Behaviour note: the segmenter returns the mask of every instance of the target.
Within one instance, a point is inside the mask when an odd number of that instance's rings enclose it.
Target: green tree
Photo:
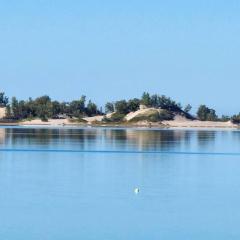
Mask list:
[[[34,102],[32,98],[29,98],[29,100],[25,102],[25,106],[27,113],[27,117],[30,118],[36,117],[37,115],[36,110],[37,112],[37,104],[35,104],[35,100]]]
[[[27,118],[29,114],[28,111],[26,104],[24,100],[20,100],[18,103],[18,111],[19,117],[17,118],[22,119]]]
[[[184,109],[184,112],[189,113],[191,111],[192,107],[190,104],[187,104]]]
[[[12,97],[11,106],[12,111],[12,115],[14,119],[19,119],[19,112],[18,101],[16,97]]]
[[[60,112],[64,114],[69,115],[71,116],[72,114],[70,108],[70,103],[66,102],[62,102],[61,104],[60,102]]]
[[[231,118],[232,123],[236,124],[240,124],[240,113],[236,115],[233,115]]]
[[[218,120],[218,116],[216,115],[216,111],[214,109],[210,109],[210,111],[207,118],[208,121],[217,121]]]
[[[51,118],[53,114],[52,113],[52,103],[50,97],[46,95],[39,97],[34,101],[34,103],[36,106],[36,114],[41,120],[46,121],[49,119],[47,118]]]
[[[6,106],[6,117],[7,119],[11,119],[12,118],[11,107],[9,104]]]
[[[90,116],[96,115],[98,111],[97,110],[97,105],[90,100],[89,101],[87,105],[87,115]]]
[[[82,104],[83,103],[78,100],[75,100],[71,102],[70,105],[70,112],[73,116],[77,117],[81,117],[79,116],[83,115],[84,111]]]
[[[127,104],[128,110],[129,112],[136,111],[139,109],[140,101],[139,99],[135,98],[134,99],[130,99]]]
[[[61,113],[63,113],[61,110],[61,106],[59,102],[57,101],[52,101],[52,115],[55,116]]]
[[[8,97],[6,97],[4,92],[0,92],[0,107],[6,107],[8,103]]]
[[[83,95],[79,100],[75,100],[71,102],[70,102],[69,106],[69,110],[70,114],[71,114],[76,117],[80,117],[86,114],[85,104],[86,98],[87,97]]]
[[[107,102],[105,105],[105,111],[106,113],[110,113],[114,112],[114,104],[110,102]]]
[[[157,108],[159,107],[159,95],[155,94],[151,96],[151,106]]]
[[[126,101],[127,100],[119,100],[121,101],[117,101],[115,104],[115,108],[116,112],[121,114],[125,114],[129,113],[128,104]]]
[[[152,106],[151,97],[149,93],[145,92],[144,92],[141,99],[141,104],[146,105],[144,106],[151,107]]]
[[[216,121],[218,118],[214,109],[211,109],[209,108],[205,105],[200,105],[197,112],[197,118],[198,116],[199,120],[204,121]]]
[[[158,103],[160,108],[165,109],[171,111],[178,112],[182,111],[181,108],[181,104],[177,103],[173,100],[171,98],[167,97],[164,95],[160,96],[159,95]]]

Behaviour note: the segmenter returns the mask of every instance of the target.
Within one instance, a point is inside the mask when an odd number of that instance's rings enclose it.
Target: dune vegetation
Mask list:
[[[191,120],[226,122],[230,121],[235,124],[240,124],[240,113],[230,117],[226,116],[219,117],[214,109],[210,108],[205,105],[200,105],[196,113],[196,114],[191,113],[191,105],[189,104],[184,107],[179,103],[164,95],[153,94],[153,95],[146,92],[143,93],[141,98],[135,98],[127,100],[124,99],[113,102],[107,102],[105,105],[105,109],[99,108],[96,103],[92,102],[91,100],[87,100],[86,96],[82,96],[77,100],[69,101],[71,102],[53,100],[47,95],[39,97],[34,99],[30,98],[27,100],[19,100],[15,97],[12,97],[10,101],[3,91],[0,94],[0,108],[5,109],[5,113],[1,121],[21,121],[39,119],[46,122],[50,119],[68,119],[72,122],[76,123],[97,122],[101,122],[105,124],[122,123],[134,123],[146,121],[155,123],[165,121],[175,120],[176,116]]]

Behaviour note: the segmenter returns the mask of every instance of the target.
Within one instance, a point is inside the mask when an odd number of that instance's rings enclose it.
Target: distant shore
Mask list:
[[[39,119],[17,122],[10,122],[12,123],[5,122],[1,122],[0,125],[3,126],[50,126],[55,127],[60,126],[64,127],[65,126],[81,126],[85,127],[89,126],[96,127],[126,127],[130,128],[133,127],[164,128],[221,128],[239,128],[239,125],[233,123],[229,121],[228,122],[210,121],[188,120],[184,118],[178,118],[173,120],[158,122],[154,122],[142,121],[134,123],[105,123],[100,121],[100,116],[96,116],[98,117],[93,117],[89,119],[85,120],[85,122],[75,122],[70,119],[50,119],[46,122]],[[97,119],[98,121],[94,121]]]

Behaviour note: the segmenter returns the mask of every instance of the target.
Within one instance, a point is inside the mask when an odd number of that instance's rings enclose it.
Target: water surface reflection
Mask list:
[[[11,147],[12,148],[24,148],[29,149],[33,148],[73,150],[91,150],[122,151],[177,151],[221,151],[240,151],[240,131],[215,131],[187,129],[186,130],[178,129],[180,130],[172,129],[154,130],[132,129],[118,129],[98,128],[74,129],[62,128],[58,129],[44,128],[0,128],[0,146],[3,148]],[[233,142],[229,145],[227,143],[229,142]]]

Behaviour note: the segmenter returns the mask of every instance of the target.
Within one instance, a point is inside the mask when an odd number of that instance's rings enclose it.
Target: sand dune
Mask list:
[[[166,127],[170,127],[189,128],[193,127],[198,128],[237,128],[240,126],[229,121],[227,122],[208,121],[190,120],[182,116],[178,115],[176,115],[174,119],[174,120],[158,122],[151,123],[152,128],[153,127],[160,127],[158,128]],[[40,125],[53,126],[76,125],[90,125],[94,126],[95,121],[96,122],[101,122],[104,117],[104,116],[100,115],[99,116],[89,117],[82,118],[86,121],[86,123],[76,122],[72,122],[71,120],[67,119],[49,119],[48,122],[44,122],[39,119],[35,119],[30,121],[24,121],[19,124],[22,125],[29,126]],[[125,119],[127,120],[126,125],[126,126],[131,127],[131,123],[127,123],[129,121],[140,114],[144,114],[151,110],[152,109],[142,109],[135,112],[132,112],[126,115]],[[133,124],[134,127],[138,126],[141,127],[149,127],[150,125],[149,121],[144,120],[146,121],[140,121]],[[104,126],[109,126],[105,123],[103,123]],[[108,118],[111,115],[107,115]],[[125,124],[121,124],[122,127]]]

